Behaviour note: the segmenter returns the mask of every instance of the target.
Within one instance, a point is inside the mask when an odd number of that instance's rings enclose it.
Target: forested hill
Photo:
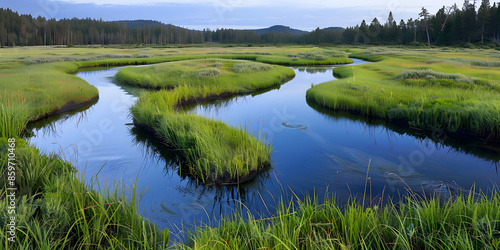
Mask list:
[[[300,30],[291,28],[287,26],[279,25],[275,25],[268,28],[260,29],[256,29],[254,30],[257,34],[262,35],[266,33],[273,33],[271,32],[280,33],[287,33],[291,35],[296,35],[308,33],[307,31]]]
[[[94,19],[79,19],[75,18],[57,20],[17,13],[9,9],[0,8],[0,47],[19,45],[59,45],[116,44],[197,44],[210,42],[255,44],[256,43],[274,43],[314,44],[329,43],[367,44],[410,44],[449,45],[465,43],[475,43],[480,44],[500,42],[500,18],[499,3],[490,4],[489,0],[483,0],[475,4],[466,0],[461,8],[456,5],[441,8],[434,14],[429,13],[424,7],[420,13],[415,13],[415,19],[395,21],[391,11],[386,20],[372,19],[370,23],[363,19],[358,25],[344,29],[339,27],[319,28],[309,32],[278,25],[263,29],[249,30],[223,29],[195,31],[184,28],[151,20],[128,20],[108,22]]]
[[[128,27],[129,28],[144,28],[145,26],[150,27],[155,27],[162,26],[166,25],[158,21],[150,20],[119,20],[121,21],[116,21]]]

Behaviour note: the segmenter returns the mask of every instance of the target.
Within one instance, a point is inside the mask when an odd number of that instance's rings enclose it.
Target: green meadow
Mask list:
[[[215,121],[202,117],[177,111],[178,107],[185,103],[241,94],[245,94],[281,85],[288,79],[292,78],[295,74],[293,70],[285,67],[247,61],[220,59],[200,59],[175,62],[163,63],[152,66],[121,69],[116,76],[117,81],[147,88],[162,89],[174,89],[170,91],[164,90],[156,92],[143,93],[137,103],[131,110],[136,124],[145,127],[151,131],[169,146],[177,150],[185,157],[186,163],[180,166],[188,173],[206,184],[234,185],[250,180],[259,172],[270,165],[270,155],[272,147],[269,143],[255,137],[247,131],[246,127],[232,128],[219,121]]]
[[[155,48],[116,46],[108,47],[21,47],[1,49],[0,64],[0,161],[2,194],[0,202],[2,229],[7,225],[9,201],[6,197],[8,169],[8,138],[16,138],[16,185],[19,191],[16,203],[17,243],[9,244],[7,230],[0,230],[1,249],[332,249],[498,249],[500,245],[500,198],[496,191],[478,196],[473,192],[443,202],[436,198],[424,198],[411,195],[397,203],[375,201],[369,206],[353,201],[343,206],[330,198],[320,205],[314,198],[293,202],[287,199],[267,206],[276,206],[277,212],[270,217],[258,218],[240,211],[218,222],[218,226],[196,225],[194,230],[181,232],[189,237],[186,243],[175,241],[168,229],[160,230],[141,215],[134,183],[128,190],[123,183],[110,188],[98,179],[86,180],[70,162],[72,156],[46,154],[22,139],[26,125],[31,121],[58,111],[91,102],[98,98],[97,89],[72,74],[81,68],[149,64],[156,65],[122,69],[116,77],[121,82],[146,89],[131,110],[137,126],[151,131],[165,144],[177,150],[184,158],[180,168],[204,183],[233,184],[249,179],[270,164],[271,144],[249,133],[246,127],[234,128],[223,123],[180,111],[183,104],[247,93],[280,85],[293,74],[293,70],[276,65],[310,65],[348,63],[352,61],[346,55],[375,62],[369,64],[334,68],[334,75],[342,79],[313,86],[307,93],[307,99],[324,107],[347,110],[363,115],[379,116],[393,122],[402,121],[424,129],[443,128],[452,131],[499,137],[499,55],[497,51],[447,48],[439,49],[422,49],[375,47],[314,48],[310,47],[161,47]]]
[[[341,79],[313,86],[307,93],[307,99],[327,108],[346,110],[356,113],[384,118],[396,122],[402,122],[421,129],[443,129],[454,132],[477,135],[487,138],[500,138],[500,63],[500,55],[493,50],[445,49],[420,49],[410,50],[406,49],[373,47],[354,51],[353,57],[374,61],[373,63],[356,66],[347,66],[335,68],[333,75]]]

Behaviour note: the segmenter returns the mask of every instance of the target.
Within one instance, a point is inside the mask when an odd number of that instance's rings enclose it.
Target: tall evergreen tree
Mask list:
[[[429,30],[429,21],[428,23],[429,15],[430,15],[426,8],[422,7],[420,14],[419,12],[419,17],[422,18],[422,24],[425,28],[426,33],[427,37],[427,41],[429,47],[430,45],[430,38],[428,28]]]
[[[484,44],[484,35],[486,32],[486,31],[485,27],[489,27],[487,25],[489,21],[490,17],[490,4],[489,0],[482,0],[480,7],[479,7],[477,16],[478,22],[481,27],[480,34],[481,32],[481,43]]]
[[[464,2],[463,10],[464,26],[464,34],[467,40],[467,42],[471,42],[471,38],[476,34],[478,29],[477,24],[476,13],[474,4],[469,2],[470,1],[466,0]]]

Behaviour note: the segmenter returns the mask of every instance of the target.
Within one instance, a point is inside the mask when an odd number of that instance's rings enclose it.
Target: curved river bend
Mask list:
[[[174,231],[201,221],[207,223],[242,206],[263,217],[273,212],[273,207],[282,195],[296,194],[299,198],[315,194],[321,199],[326,193],[335,194],[341,202],[345,202],[350,194],[362,196],[369,164],[370,190],[374,201],[382,194],[396,196],[408,187],[417,192],[443,191],[443,187],[453,187],[457,184],[468,190],[472,185],[485,190],[500,181],[497,169],[500,153],[500,148],[486,145],[481,141],[464,142],[441,131],[423,134],[417,130],[397,126],[375,119],[369,119],[345,113],[328,111],[306,102],[305,93],[312,85],[333,80],[331,67],[295,67],[296,77],[279,88],[262,93],[238,97],[187,107],[186,111],[221,120],[235,126],[245,125],[273,142],[272,167],[251,182],[238,187],[219,187],[198,185],[195,181],[178,173],[174,153],[164,149],[149,136],[131,126],[130,108],[136,100],[137,89],[114,84],[114,76],[119,68],[79,72],[77,75],[98,88],[100,97],[97,103],[48,118],[30,125],[35,134],[29,140],[39,148],[48,152],[60,153],[64,149],[64,156],[77,164],[88,182],[97,174],[100,185],[112,186],[114,182],[122,180],[123,184],[130,185],[136,180],[142,197],[140,201],[141,212],[160,227],[167,227]],[[363,64],[359,59],[353,64]]]

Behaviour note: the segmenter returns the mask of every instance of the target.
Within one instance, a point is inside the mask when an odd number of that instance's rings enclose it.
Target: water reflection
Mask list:
[[[297,67],[296,69],[300,72],[306,72],[310,74],[321,73],[326,73],[329,68],[331,68],[331,66],[317,66],[315,67]]]
[[[495,168],[497,172],[500,161],[500,142],[493,140],[485,140],[474,136],[460,135],[445,131],[440,129],[434,130],[425,130],[412,127],[408,125],[382,119],[355,114],[345,111],[336,111],[322,107],[314,102],[307,101],[308,105],[319,113],[323,114],[325,118],[335,121],[340,121],[346,119],[356,122],[365,126],[368,133],[373,135],[376,127],[383,126],[383,132],[386,134],[389,141],[397,140],[398,136],[403,135],[413,136],[422,148],[426,148],[433,146],[436,151],[442,150],[446,147],[448,147],[456,152],[465,154],[477,157],[491,163],[491,166]]]
[[[50,116],[29,124],[27,127],[28,128],[24,136],[27,140],[36,134],[39,134],[44,137],[61,137],[62,135],[59,129],[61,124],[65,123],[71,119],[76,119],[77,125],[84,121],[88,121],[88,112],[92,112],[92,108],[98,101],[94,101],[90,103],[69,111],[56,114]]]
[[[190,103],[182,106],[182,110],[188,112],[189,112],[201,107],[208,112],[213,112],[217,113],[217,111],[221,109],[251,101],[253,97],[267,93],[271,91],[280,89],[281,85],[279,85],[253,92],[249,94],[242,94],[210,100],[205,100],[202,102]]]

